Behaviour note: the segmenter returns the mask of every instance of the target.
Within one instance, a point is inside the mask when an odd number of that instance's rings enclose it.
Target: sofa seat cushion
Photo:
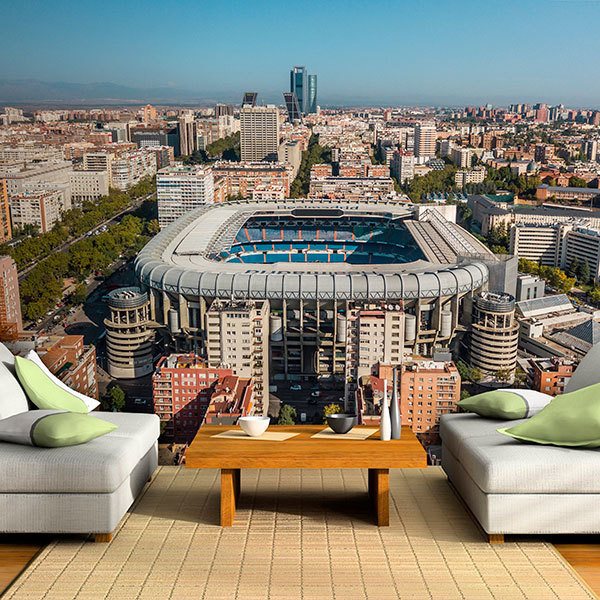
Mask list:
[[[484,435],[472,435],[474,429],[467,426],[463,429],[465,437],[460,440],[455,440],[454,449],[459,448],[457,453],[446,445],[446,438],[443,438],[445,444],[471,478],[483,492],[493,494],[600,494],[600,449],[575,449],[523,443],[509,438],[495,431],[488,432]],[[453,432],[460,435],[460,426],[456,423]]]
[[[459,461],[463,445],[466,439],[474,437],[483,437],[495,433],[498,428],[504,427],[508,424],[514,425],[521,422],[516,420],[510,421],[485,418],[473,413],[456,413],[442,416],[440,420],[440,436],[444,444]]]
[[[134,413],[103,412],[92,412],[90,415],[116,425],[119,428],[107,435],[110,437],[124,437],[133,439],[138,444],[140,452],[140,459],[154,445],[160,434],[160,419],[156,414]]]
[[[109,493],[114,491],[124,482],[146,452],[141,452],[141,446],[135,439],[108,434],[82,445],[60,448],[40,448],[0,442],[0,493]]]

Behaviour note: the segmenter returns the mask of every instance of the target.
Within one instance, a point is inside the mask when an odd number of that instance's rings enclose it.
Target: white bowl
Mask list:
[[[238,423],[242,430],[248,435],[252,437],[259,437],[266,431],[270,423],[270,417],[266,416],[247,416],[238,418]]]

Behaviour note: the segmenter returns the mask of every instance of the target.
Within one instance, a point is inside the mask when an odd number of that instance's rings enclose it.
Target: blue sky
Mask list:
[[[139,87],[169,86],[193,91],[202,97],[238,96],[246,89],[256,89],[263,99],[281,100],[280,92],[287,88],[289,67],[302,63],[319,76],[319,103],[452,104],[541,100],[583,106],[600,106],[600,38],[598,31],[600,0],[383,0],[379,1],[337,0],[278,2],[258,0],[102,0],[1,0],[3,26],[0,79],[32,78],[45,81],[90,82],[112,82]]]

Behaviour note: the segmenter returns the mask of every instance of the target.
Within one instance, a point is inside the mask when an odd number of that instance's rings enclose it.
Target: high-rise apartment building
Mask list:
[[[236,376],[253,379],[257,414],[267,414],[269,406],[269,301],[225,301],[215,300],[206,313],[206,351],[209,366],[215,368],[230,368]]]
[[[533,373],[533,388],[540,392],[555,396],[564,393],[566,385],[572,376],[575,366],[574,361],[560,357],[553,357],[551,358],[542,358],[530,361]]]
[[[12,258],[8,256],[0,256],[0,340],[7,340],[14,339],[23,328],[21,311],[20,298],[18,275],[16,264]]]
[[[390,170],[392,175],[401,185],[411,181],[414,177],[414,170],[415,158],[413,152],[412,152],[401,149],[393,152],[392,158],[390,162]]]
[[[519,325],[515,317],[515,298],[508,293],[483,292],[474,298],[473,308],[470,353],[470,361],[472,366],[481,370],[484,375],[494,377],[501,373],[508,380],[515,373],[519,336]]]
[[[414,141],[414,153],[416,157],[421,159],[434,157],[436,149],[437,132],[435,124],[425,122],[415,124]]]
[[[161,169],[157,174],[157,189],[158,217],[160,226],[164,227],[190,211],[205,204],[213,202],[214,196],[214,187],[213,174],[210,169],[199,166],[187,166],[179,165]]]
[[[582,153],[588,160],[593,162],[597,160],[598,156],[598,150],[599,142],[596,138],[583,141],[581,149]]]
[[[187,111],[180,115],[178,122],[179,134],[180,150],[180,155],[185,156],[191,155],[196,149],[196,129],[193,112]]]
[[[215,107],[215,117],[218,118],[222,116],[234,116],[234,107],[229,104],[225,104],[217,103]]]
[[[0,179],[0,244],[7,242],[12,238],[12,232],[9,203],[7,187],[7,183],[5,179]]]
[[[148,104],[141,109],[142,122],[145,124],[149,124],[156,121],[158,117],[157,111],[155,107],[149,104]]]
[[[271,105],[265,106],[247,106],[242,107],[240,115],[240,129],[241,161],[250,161],[276,160],[279,143],[279,113],[277,107]]]
[[[108,173],[101,171],[96,171],[74,170],[71,174],[70,182],[71,186],[71,201],[74,206],[80,206],[85,202],[93,202],[104,196],[108,196],[109,190]]]
[[[533,261],[539,264],[547,266],[556,266],[560,259],[560,252],[561,228],[559,224],[548,225],[542,224],[534,224],[518,223],[511,226],[509,232],[509,252],[521,258]]]
[[[294,66],[290,72],[290,92],[295,93],[298,100],[299,107],[302,114],[306,114],[308,106],[308,84],[306,67],[302,66]]]
[[[308,102],[307,113],[312,114],[316,114],[317,112],[317,74],[309,74],[308,77]]]
[[[20,228],[24,226],[29,225],[36,227],[40,233],[45,233],[51,230],[56,223],[61,219],[62,212],[70,207],[65,206],[62,193],[58,190],[40,190],[22,193],[11,197],[10,204],[12,221],[14,228]]]
[[[399,398],[402,423],[408,425],[421,441],[428,444],[437,442],[440,416],[457,411],[457,404],[460,400],[461,384],[461,378],[457,368],[453,362],[419,360],[403,363],[398,369],[399,375]]]

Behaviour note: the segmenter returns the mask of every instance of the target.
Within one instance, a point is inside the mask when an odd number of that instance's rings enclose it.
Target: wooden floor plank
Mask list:
[[[594,593],[600,597],[600,536],[558,536],[552,540],[556,548],[560,553],[571,565],[594,592]]]
[[[12,535],[10,536],[0,535],[0,596],[37,554],[40,551],[45,547],[49,540],[43,536],[38,536]]]

